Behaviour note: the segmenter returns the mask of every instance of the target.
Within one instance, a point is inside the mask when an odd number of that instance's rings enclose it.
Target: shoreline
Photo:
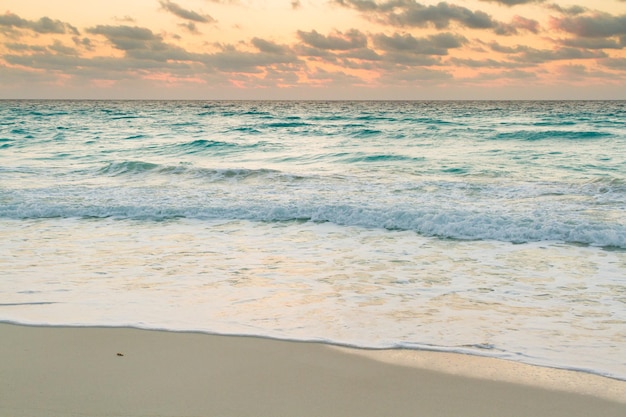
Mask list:
[[[461,354],[405,350],[364,350],[333,346],[314,342],[292,342],[246,336],[225,336],[128,328],[30,326],[0,323],[0,417],[39,416],[61,417],[82,415],[99,416],[361,416],[448,416],[453,415],[476,416],[584,416],[588,415],[621,416],[626,414],[626,382],[586,373],[533,366],[503,360]]]
[[[445,374],[475,379],[509,383],[539,388],[549,390],[590,396],[626,404],[626,381],[589,372],[530,364],[512,360],[462,353],[421,350],[398,349],[380,350],[355,349],[331,346],[350,354],[358,355],[382,362],[397,366],[404,366],[433,371]]]
[[[441,372],[468,376],[481,379],[485,378],[509,382],[534,385],[536,381],[530,381],[528,377],[522,373],[535,369],[564,376],[569,374],[580,376],[576,380],[587,378],[613,381],[626,384],[626,379],[583,368],[573,368],[554,366],[483,354],[467,349],[458,351],[447,347],[429,346],[411,348],[398,346],[390,347],[368,347],[316,339],[293,339],[251,334],[221,333],[198,330],[172,329],[153,327],[143,327],[132,325],[51,324],[32,323],[8,320],[0,320],[0,325],[37,328],[74,329],[119,329],[180,334],[195,334],[216,337],[256,339],[288,343],[320,345],[346,353],[360,355],[374,360],[396,365],[423,368]],[[600,395],[610,399],[604,390],[597,393],[584,391],[590,395]],[[565,390],[561,385],[556,386],[544,385],[550,389]],[[498,364],[498,372],[494,372],[495,367],[489,366],[492,362]],[[622,401],[622,395],[618,395],[617,401]],[[543,372],[533,372],[538,375]],[[503,373],[500,368],[507,371]]]

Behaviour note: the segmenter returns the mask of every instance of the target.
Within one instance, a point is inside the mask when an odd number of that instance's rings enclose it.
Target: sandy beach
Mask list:
[[[288,342],[248,337],[235,337],[116,328],[31,327],[0,323],[0,417],[41,416],[326,416],[626,416],[626,382],[575,372],[550,369],[458,354],[394,350],[382,351],[362,351],[309,343]]]

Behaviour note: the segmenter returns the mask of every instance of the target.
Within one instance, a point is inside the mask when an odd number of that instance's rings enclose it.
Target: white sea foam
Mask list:
[[[19,219],[54,218],[92,218],[141,219],[159,221],[177,218],[245,220],[269,222],[297,221],[330,222],[338,225],[412,231],[425,236],[470,240],[497,240],[507,242],[559,241],[622,248],[626,248],[626,226],[620,210],[597,203],[597,210],[592,207],[593,197],[556,195],[539,197],[511,196],[512,204],[507,198],[488,196],[488,192],[460,191],[440,183],[441,191],[388,192],[381,186],[363,185],[360,195],[353,188],[335,181],[336,190],[319,190],[309,181],[294,182],[263,178],[234,186],[228,184],[217,187],[176,188],[158,187],[105,187],[91,188],[63,187],[31,189],[5,193],[0,211],[0,217]],[[227,177],[250,178],[259,172],[228,170]],[[263,177],[286,177],[275,173],[263,173]],[[352,198],[340,200],[343,192]],[[289,194],[290,190],[300,194],[299,198]],[[375,194],[378,201],[369,198]]]
[[[412,232],[382,231],[307,222],[294,224],[182,220],[161,223],[106,219],[52,219],[4,222],[0,261],[1,320],[35,324],[124,326],[251,335],[300,340],[315,340],[372,348],[401,347],[470,352],[559,367],[582,368],[617,377],[626,377],[621,340],[626,323],[622,284],[626,255],[622,252],[544,242],[519,245],[490,241],[474,242],[450,241],[421,237]]]

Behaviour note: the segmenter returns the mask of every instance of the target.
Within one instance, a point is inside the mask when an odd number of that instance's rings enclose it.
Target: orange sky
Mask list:
[[[321,0],[266,1],[242,0],[2,0],[0,12],[0,98],[293,99],[626,99],[626,0]]]

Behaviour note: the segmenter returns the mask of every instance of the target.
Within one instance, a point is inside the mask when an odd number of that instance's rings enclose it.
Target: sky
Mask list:
[[[362,100],[537,99],[626,99],[626,0],[208,0],[0,0],[0,98],[111,99],[266,99]]]

